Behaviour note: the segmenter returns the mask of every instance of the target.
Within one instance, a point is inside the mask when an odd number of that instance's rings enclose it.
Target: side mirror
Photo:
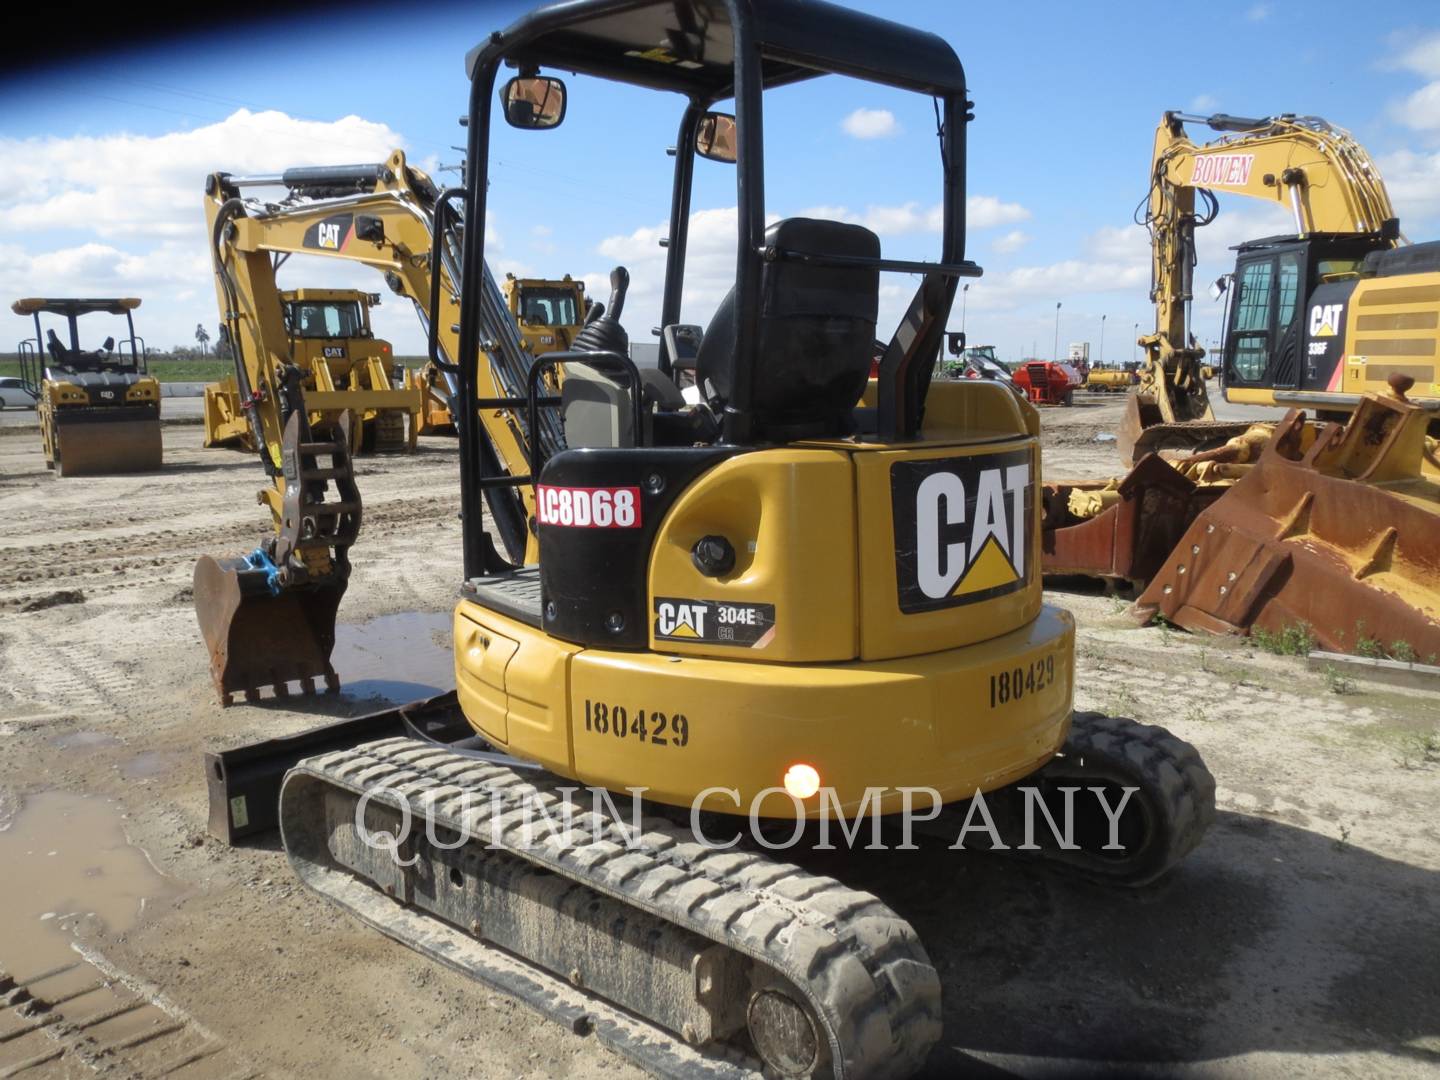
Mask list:
[[[1218,301],[1229,290],[1232,278],[1232,274],[1224,274],[1213,282],[1209,290],[1209,294],[1212,301]]]
[[[737,158],[737,130],[734,116],[722,113],[708,112],[701,117],[696,134],[696,153],[700,156],[711,160],[734,164]]]
[[[524,129],[548,129],[556,127],[563,121],[566,109],[566,93],[564,83],[559,79],[537,76],[522,76],[509,79],[501,89],[500,98],[506,121],[513,127]]]

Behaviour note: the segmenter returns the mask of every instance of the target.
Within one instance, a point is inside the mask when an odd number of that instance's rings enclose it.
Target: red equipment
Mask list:
[[[1038,405],[1071,405],[1074,390],[1083,384],[1084,378],[1071,365],[1035,360],[1023,362],[1013,374],[1014,382],[1025,394],[1031,403]]]

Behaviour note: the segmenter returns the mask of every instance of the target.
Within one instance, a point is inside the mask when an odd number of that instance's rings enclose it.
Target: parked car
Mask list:
[[[38,401],[38,395],[24,384],[21,379],[14,377],[0,377],[0,409],[7,408],[35,408]]]

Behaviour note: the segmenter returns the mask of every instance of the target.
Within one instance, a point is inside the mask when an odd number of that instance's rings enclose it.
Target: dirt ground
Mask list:
[[[23,1035],[23,1010],[0,1008],[0,1071],[65,1050],[20,1076],[158,1075],[164,1058],[187,1076],[638,1076],[615,1054],[364,929],[294,883],[275,841],[232,850],[207,837],[202,753],[375,707],[373,694],[402,698],[444,683],[460,539],[454,443],[424,439],[416,456],[363,460],[359,473],[367,514],[342,617],[342,698],[222,710],[214,699],[188,592],[198,554],[239,554],[261,538],[264,522],[252,494],[262,479],[251,457],[201,449],[198,426],[167,426],[165,471],[153,476],[52,480],[32,431],[8,425],[0,434],[0,825],[0,963],[0,1005],[10,987],[63,964],[78,965],[61,977],[100,987],[59,1007],[67,1022]],[[1122,601],[1100,594],[1053,593],[1080,620],[1078,704],[1164,724],[1199,747],[1218,782],[1219,819],[1200,849],[1158,887],[1120,895],[1002,855],[906,852],[853,861],[844,870],[916,926],[944,980],[946,1033],[928,1076],[1435,1076],[1440,1055],[1440,697],[1340,682],[1243,646],[1130,623]],[[1115,472],[1113,444],[1095,440],[1115,427],[1118,403],[1046,412],[1046,473],[1097,476]],[[106,1041],[134,1044],[111,1055],[96,1052]]]

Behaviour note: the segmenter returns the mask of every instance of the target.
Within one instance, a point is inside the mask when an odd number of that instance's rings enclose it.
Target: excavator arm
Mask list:
[[[1379,170],[1362,146],[1349,133],[1317,117],[1283,116],[1256,120],[1219,114],[1205,118],[1167,111],[1157,128],[1143,222],[1151,236],[1153,301],[1156,311],[1155,331],[1139,339],[1147,357],[1139,385],[1132,394],[1120,437],[1122,453],[1134,458],[1144,429],[1155,425],[1214,421],[1201,371],[1204,352],[1193,339],[1188,321],[1196,258],[1195,229],[1212,221],[1218,208],[1216,193],[1225,192],[1267,201],[1287,209],[1293,216],[1296,234],[1396,232],[1393,209]],[[1210,143],[1197,144],[1187,135],[1186,124],[1203,124],[1222,135]]]
[[[295,169],[276,175],[237,178],[220,172],[207,178],[205,202],[222,324],[235,356],[240,399],[270,482],[258,499],[270,509],[276,535],[255,551],[238,559],[202,558],[196,568],[195,604],[211,656],[212,676],[224,702],[236,691],[253,700],[265,686],[282,696],[293,681],[308,693],[320,679],[333,691],[339,682],[329,662],[335,615],[349,573],[348,550],[358,537],[361,503],[349,460],[350,432],[345,392],[304,390],[292,356],[275,270],[292,255],[302,254],[361,263],[381,273],[392,291],[411,300],[430,334],[439,369],[454,373],[458,334],[458,221],[435,238],[433,228],[439,192],[398,150],[381,164]],[[480,426],[497,470],[508,473],[527,470],[526,434],[520,409],[496,403],[523,398],[530,358],[487,267],[485,274],[485,355],[476,366]],[[531,486],[498,485],[487,492],[493,522],[513,561],[535,561],[534,540],[524,524],[534,512]],[[243,197],[247,187],[287,187],[280,203]],[[340,420],[329,430],[312,430],[310,415],[332,409]],[[436,317],[431,325],[432,288],[436,287]],[[432,263],[438,264],[439,282],[432,279]]]

